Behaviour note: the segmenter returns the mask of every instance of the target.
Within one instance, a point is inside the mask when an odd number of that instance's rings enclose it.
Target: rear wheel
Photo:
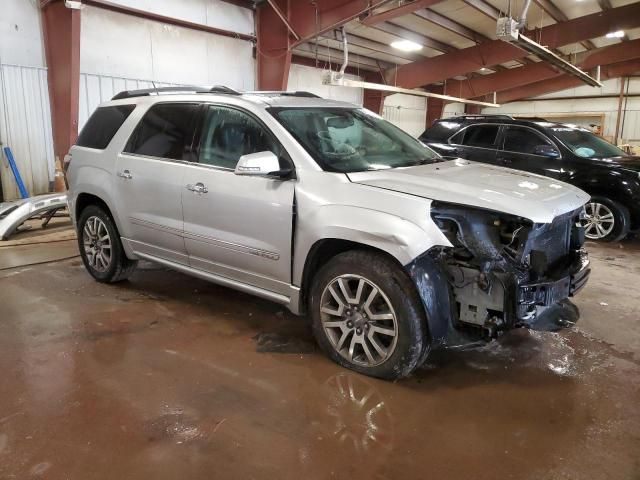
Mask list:
[[[81,212],[78,222],[78,240],[81,257],[88,272],[98,281],[108,283],[113,283],[124,280],[130,276],[135,269],[137,262],[127,258],[114,223],[109,214],[102,207],[95,205],[90,205]]]
[[[593,196],[590,201],[584,207],[584,216],[583,225],[585,229],[585,235],[589,240],[608,241],[618,241],[622,239],[628,234],[630,226],[630,217],[628,209],[620,203],[605,197],[599,196]]]
[[[315,277],[310,300],[314,334],[321,348],[337,363],[358,372],[385,379],[394,379],[406,376],[418,366],[422,356],[429,347],[424,309],[413,283],[399,265],[382,255],[366,251],[351,251],[337,255],[321,269]]]

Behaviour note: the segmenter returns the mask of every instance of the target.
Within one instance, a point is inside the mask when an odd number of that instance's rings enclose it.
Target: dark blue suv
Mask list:
[[[554,178],[575,185],[591,195],[591,202],[585,206],[585,233],[588,238],[594,240],[617,241],[626,236],[628,232],[640,229],[640,157],[630,156],[617,147],[583,128],[573,125],[550,122],[540,118],[522,118],[516,119],[506,115],[480,116],[462,116],[438,120],[420,136],[420,140],[445,157],[455,157],[522,170]]]

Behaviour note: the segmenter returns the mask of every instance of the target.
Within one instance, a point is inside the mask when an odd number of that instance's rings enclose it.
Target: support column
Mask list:
[[[55,160],[61,162],[71,146],[75,143],[78,133],[80,62],[80,10],[67,8],[64,1],[45,1],[41,1],[42,23],[47,69],[48,88],[50,101]]]
[[[381,91],[366,89],[363,90],[363,106],[368,109],[380,115],[382,115],[384,104],[384,99],[386,95]],[[366,72],[362,75],[365,81],[373,83],[383,83],[381,74],[373,72]]]
[[[289,48],[290,41],[288,28],[268,2],[265,2],[256,9],[257,45],[256,53],[258,74],[257,90],[273,90],[277,91],[286,90],[287,86],[292,54]],[[289,0],[274,0],[283,14],[288,15],[288,6]]]
[[[480,115],[482,107],[479,105],[469,104],[465,104],[464,108],[465,114],[472,115]]]
[[[443,114],[445,105],[445,101],[441,99],[431,97],[427,98],[426,121],[425,128],[430,128],[436,120],[441,118]],[[428,89],[429,92],[439,94],[444,94],[444,86],[433,86]]]

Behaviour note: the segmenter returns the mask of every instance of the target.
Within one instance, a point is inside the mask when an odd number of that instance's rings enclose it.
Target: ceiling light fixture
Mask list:
[[[606,34],[606,38],[620,38],[624,37],[625,33],[624,31],[620,30],[612,32]]]
[[[395,41],[390,44],[390,46],[396,49],[408,52],[418,51],[424,48],[420,44],[407,40],[402,40],[398,41]]]

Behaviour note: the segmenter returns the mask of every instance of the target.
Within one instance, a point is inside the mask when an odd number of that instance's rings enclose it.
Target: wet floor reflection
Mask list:
[[[278,306],[160,269],[142,269],[129,284],[106,286],[90,282],[79,266],[64,269],[50,267],[0,280],[0,297],[6,313],[0,323],[0,359],[4,374],[0,379],[0,478],[25,478],[33,474],[49,478],[280,478],[284,479],[367,478],[603,478],[608,456],[615,455],[620,479],[632,471],[640,446],[633,432],[640,431],[640,412],[628,409],[631,399],[640,399],[639,365],[575,328],[560,333],[517,331],[489,344],[463,351],[434,352],[412,378],[394,383],[365,377],[340,368],[316,351],[307,325]],[[52,280],[64,281],[65,288],[45,301],[28,301],[49,291]]]

